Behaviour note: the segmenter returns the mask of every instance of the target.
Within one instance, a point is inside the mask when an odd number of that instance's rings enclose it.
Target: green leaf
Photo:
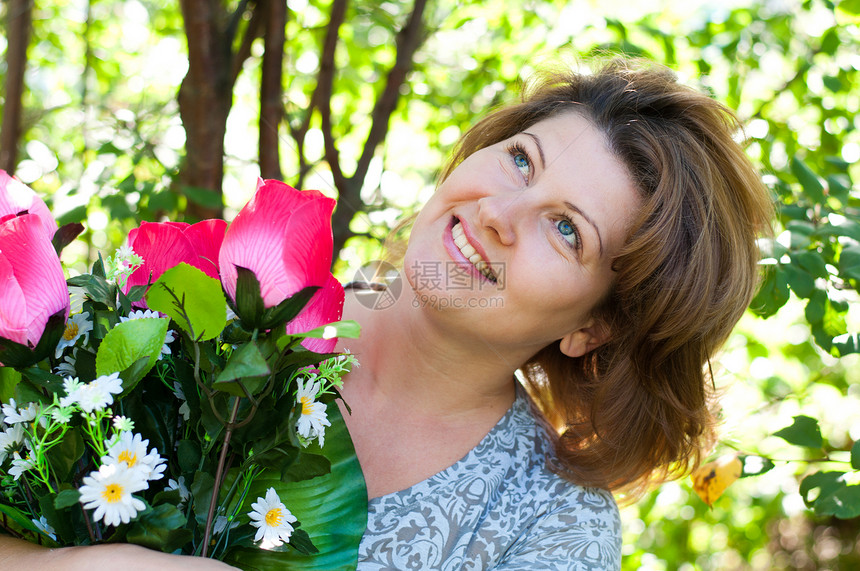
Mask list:
[[[304,338],[312,338],[329,339],[334,337],[343,338],[358,338],[360,335],[360,326],[355,320],[346,320],[331,323],[311,330],[303,333],[291,333],[290,336]]]
[[[219,280],[210,277],[200,270],[185,263],[181,263],[164,272],[150,289],[146,297],[148,306],[169,316],[195,340],[206,340],[215,338],[221,333],[226,323],[226,302]]]
[[[314,454],[300,453],[297,459],[282,471],[280,478],[282,482],[296,482],[324,476],[331,472],[331,463],[326,456],[319,454]]]
[[[794,417],[793,424],[774,433],[774,435],[784,439],[791,444],[812,448],[821,448],[824,444],[817,419],[802,415]]]
[[[820,278],[829,278],[829,273],[826,267],[826,262],[822,254],[817,251],[805,251],[801,252],[795,252],[790,255],[791,260],[815,277]]]
[[[137,383],[156,363],[164,342],[169,322],[167,318],[144,318],[119,323],[112,329],[107,334],[99,347],[96,359],[96,371],[98,376],[107,375],[117,372],[122,372],[131,367],[139,360],[146,359],[145,366],[137,371],[139,377],[123,379],[123,395],[127,394]]]
[[[180,528],[186,524],[186,518],[174,505],[161,504],[140,514],[128,531],[126,537],[127,542],[136,544],[168,553],[180,548],[191,540],[193,536],[192,531]]]
[[[787,302],[790,296],[788,282],[785,272],[777,265],[767,267],[764,278],[758,292],[751,303],[751,308],[755,313],[761,317],[768,317],[772,315]]]
[[[846,333],[833,338],[831,351],[835,356],[840,357],[851,354],[860,352],[860,333]]]
[[[4,403],[8,403],[11,398],[14,398],[14,394],[15,388],[22,378],[21,373],[10,367],[0,367],[0,402]]]
[[[51,464],[61,481],[66,481],[67,477],[72,473],[72,469],[78,461],[83,455],[86,450],[82,436],[77,428],[72,428],[66,432],[61,442],[49,450],[47,454]]]
[[[263,314],[261,327],[264,329],[272,329],[280,326],[290,321],[300,313],[308,303],[319,288],[318,286],[308,286],[297,292],[274,307],[266,308]]]
[[[214,486],[214,477],[206,472],[199,471],[195,473],[193,481],[189,489],[196,522],[201,526],[205,526],[206,521],[211,500],[212,491]]]
[[[840,255],[839,262],[839,270],[841,276],[860,282],[860,246],[852,245],[843,249]]]
[[[356,567],[359,542],[366,526],[367,508],[367,493],[352,443],[336,404],[332,401],[326,410],[332,425],[326,429],[325,447],[321,451],[331,462],[331,473],[314,479],[288,483],[281,482],[277,474],[266,472],[254,481],[246,502],[248,506],[258,498],[264,496],[268,487],[274,487],[284,502],[299,520],[320,553],[312,556],[302,554],[296,549],[279,552],[248,548],[235,548],[227,554],[226,561],[242,568],[315,570],[348,569]],[[321,453],[316,444],[307,448],[307,453]]]
[[[38,530],[30,519],[21,511],[14,507],[0,504],[0,512],[11,519],[23,529],[38,533]]]
[[[800,183],[805,194],[815,203],[821,203],[824,199],[823,191],[824,187],[819,179],[806,163],[797,157],[793,157],[790,164],[790,170],[796,177]]]
[[[249,342],[244,344],[230,356],[226,366],[216,378],[216,383],[221,383],[247,377],[253,377],[269,375],[271,371],[265,359],[257,346],[254,342]]]
[[[67,246],[84,230],[84,226],[79,223],[68,223],[59,227],[52,239],[52,244],[58,256],[60,255],[63,249]]]
[[[235,298],[235,311],[242,323],[243,327],[250,331],[260,328],[265,307],[261,294],[261,287],[254,273],[249,269],[240,266],[236,266],[237,278]]]
[[[809,298],[815,290],[815,280],[813,276],[799,267],[790,264],[786,264],[781,267],[784,272],[790,288],[799,298]]]
[[[113,289],[107,280],[103,277],[92,274],[84,274],[67,279],[67,285],[72,286],[81,287],[90,298],[94,301],[105,305],[109,307],[113,307],[114,301]]]
[[[851,451],[851,465],[854,470],[860,470],[860,439],[853,444]]]
[[[769,459],[761,456],[753,455],[741,455],[737,457],[743,464],[743,469],[740,477],[742,478],[761,475],[773,469],[776,465]]]
[[[80,502],[80,492],[76,489],[67,489],[59,492],[54,499],[54,507],[61,510],[72,506]]]
[[[202,453],[200,443],[194,440],[179,440],[177,443],[177,456],[180,468],[183,473],[193,472],[198,469]]]

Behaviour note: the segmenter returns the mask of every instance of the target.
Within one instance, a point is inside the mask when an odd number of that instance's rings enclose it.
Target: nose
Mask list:
[[[516,223],[525,205],[525,201],[522,193],[515,191],[503,191],[478,199],[478,221],[480,225],[495,235],[500,243],[504,245],[512,245],[516,239]]]

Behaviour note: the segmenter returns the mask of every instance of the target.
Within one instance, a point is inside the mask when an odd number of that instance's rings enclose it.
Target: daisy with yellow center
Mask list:
[[[327,418],[326,405],[315,400],[319,393],[321,384],[319,380],[311,380],[298,377],[297,401],[301,406],[301,413],[297,422],[297,432],[302,438],[311,440],[318,437],[319,446],[323,446],[325,427],[330,426],[330,422]]]
[[[74,346],[78,339],[83,338],[85,343],[87,342],[89,333],[94,328],[88,312],[83,312],[71,316],[67,322],[64,332],[56,348],[55,356],[58,360],[62,355],[65,348]]]
[[[154,480],[162,478],[165,468],[164,459],[159,455],[157,450],[148,451],[149,440],[142,439],[141,434],[136,434],[129,431],[124,431],[115,435],[105,443],[108,455],[102,458],[102,463],[124,463],[128,469],[138,471],[145,480]]]
[[[106,525],[116,526],[122,523],[129,523],[141,510],[145,509],[145,505],[140,499],[136,498],[131,494],[148,488],[148,484],[139,470],[129,469],[125,463],[104,463],[99,470],[91,473],[83,479],[83,485],[79,488],[80,496],[79,500],[85,509],[95,509],[93,516],[94,520],[102,519]]]
[[[258,528],[254,541],[262,541],[261,548],[266,549],[279,546],[288,541],[294,529],[291,524],[296,522],[297,520],[281,501],[274,488],[268,488],[265,498],[259,497],[257,501],[251,505],[252,510],[249,514],[251,525]]]

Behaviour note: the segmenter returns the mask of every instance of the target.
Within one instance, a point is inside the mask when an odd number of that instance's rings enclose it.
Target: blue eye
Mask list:
[[[515,144],[508,149],[513,161],[514,165],[520,172],[528,184],[531,176],[531,162],[527,153],[520,146]]]
[[[569,220],[563,218],[556,221],[556,226],[559,232],[572,247],[578,248],[579,244],[579,237],[577,229]]]

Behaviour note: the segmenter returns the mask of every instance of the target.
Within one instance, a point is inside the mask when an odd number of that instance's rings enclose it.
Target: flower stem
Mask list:
[[[235,426],[235,421],[237,416],[240,403],[240,398],[235,398],[229,420],[226,426],[223,445],[219,456],[219,460],[215,476],[214,484],[205,526],[201,557],[207,557],[215,511],[224,468],[229,445]]]

